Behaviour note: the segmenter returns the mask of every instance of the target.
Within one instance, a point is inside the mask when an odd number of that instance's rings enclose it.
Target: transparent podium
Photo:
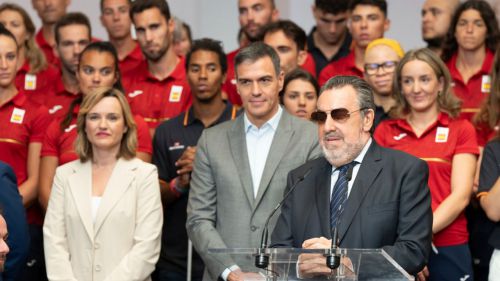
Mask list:
[[[304,280],[343,280],[347,281],[356,280],[362,281],[366,280],[375,281],[391,281],[414,280],[414,277],[405,272],[383,249],[337,249],[337,253],[340,257],[340,265],[337,269],[331,270],[326,266],[326,256],[330,253],[330,249],[319,249],[311,250],[291,248],[272,248],[266,249],[264,253],[270,259],[267,268],[263,269],[256,267],[255,262],[255,258],[260,251],[259,249],[249,248],[243,249],[209,249],[208,252],[215,259],[228,268],[237,264],[244,273],[244,280],[249,281],[257,281]],[[310,273],[305,270],[315,268],[314,273]],[[321,273],[316,272],[316,268],[320,269]]]

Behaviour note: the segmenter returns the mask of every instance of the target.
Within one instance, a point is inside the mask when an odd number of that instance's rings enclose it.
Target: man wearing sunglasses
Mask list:
[[[430,251],[432,219],[429,189],[427,185],[428,168],[425,162],[402,152],[380,147],[372,138],[370,132],[373,123],[375,107],[371,88],[364,80],[353,76],[338,76],[329,80],[323,88],[318,100],[317,109],[311,118],[318,126],[320,144],[323,150],[323,157],[308,162],[290,173],[288,179],[287,190],[298,181],[310,170],[310,174],[298,184],[284,204],[272,237],[272,246],[312,249],[330,248],[332,233],[337,230],[338,236],[337,245],[343,248],[382,248],[404,269],[411,274],[416,274],[425,266]],[[303,277],[311,277],[323,274],[328,275],[331,271],[326,265],[324,255],[309,255],[299,257],[299,274]]]

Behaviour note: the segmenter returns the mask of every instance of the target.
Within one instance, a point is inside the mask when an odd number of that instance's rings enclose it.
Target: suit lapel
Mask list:
[[[360,206],[363,201],[366,194],[371,187],[373,182],[382,169],[382,166],[379,147],[373,140],[372,143],[367,152],[364,158],[355,180],[347,201],[346,207],[341,218],[339,229],[339,235],[341,243],[356,214],[360,208]]]
[[[291,124],[291,120],[288,114],[283,109],[281,117],[277,129],[273,138],[269,152],[266,159],[266,162],[261,179],[256,199],[255,207],[260,202],[267,189],[272,178],[281,160],[285,154],[287,150],[288,144],[293,134],[293,130]]]
[[[120,158],[116,164],[111,175],[109,180],[106,186],[104,193],[102,197],[101,203],[98,209],[95,222],[95,234],[97,234],[106,218],[109,213],[125,193],[129,187],[134,178],[133,174],[131,171],[135,168],[137,163],[136,160],[128,161]]]
[[[232,127],[228,132],[228,137],[230,149],[233,159],[235,165],[237,169],[242,186],[249,202],[253,207],[254,200],[252,179],[248,157],[246,142],[243,114],[240,114],[234,123]]]
[[[90,240],[93,241],[94,234],[93,221],[91,215],[91,189],[92,191],[91,182],[92,177],[91,172],[91,161],[86,162],[77,164],[75,168],[74,173],[68,179],[70,191],[84,227]]]
[[[330,236],[330,208],[329,204],[330,200],[330,193],[332,166],[324,158],[324,163],[319,173],[319,177],[316,186],[316,190],[315,194],[316,198],[316,205],[318,209],[317,211],[319,215],[320,221],[320,225],[323,236],[328,237]]]

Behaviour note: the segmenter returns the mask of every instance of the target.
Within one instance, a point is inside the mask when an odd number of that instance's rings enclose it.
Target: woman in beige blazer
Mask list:
[[[136,126],[124,95],[116,89],[98,89],[84,97],[77,119],[78,136],[75,146],[80,159],[66,164],[57,169],[44,223],[44,236],[45,256],[49,280],[108,281],[149,280],[159,255],[162,224],[162,209],[156,168],[135,158],[136,144]]]

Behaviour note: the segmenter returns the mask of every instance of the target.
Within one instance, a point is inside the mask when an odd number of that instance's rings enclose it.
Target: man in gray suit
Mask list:
[[[237,265],[228,258],[216,259],[207,253],[208,248],[239,248],[258,247],[263,226],[268,215],[282,198],[288,172],[309,160],[318,157],[320,153],[315,126],[308,121],[301,120],[287,113],[279,104],[279,92],[283,86],[284,75],[280,68],[279,57],[272,48],[259,41],[239,51],[235,58],[235,66],[238,90],[244,105],[244,112],[236,119],[205,130],[198,143],[191,183],[187,212],[187,231],[196,249],[206,264],[205,280],[216,280],[220,278],[231,281],[241,280],[242,272]],[[270,222],[270,231],[274,228],[276,218]]]
[[[310,249],[330,248],[332,229],[338,229],[338,246],[345,248],[382,248],[404,269],[411,274],[417,274],[427,262],[431,247],[432,227],[432,215],[430,193],[427,185],[428,177],[428,167],[424,161],[403,152],[381,147],[371,138],[370,130],[373,124],[375,106],[371,88],[364,80],[353,76],[336,76],[326,83],[318,100],[317,111],[312,114],[311,119],[318,123],[319,139],[324,156],[309,162],[291,172],[289,178],[287,190],[297,182],[307,170],[311,170],[309,176],[297,185],[282,207],[281,213],[272,236],[272,245],[278,247],[292,247]],[[303,255],[299,263],[299,272],[303,278],[330,273],[332,271],[326,267],[325,258],[321,255]]]

